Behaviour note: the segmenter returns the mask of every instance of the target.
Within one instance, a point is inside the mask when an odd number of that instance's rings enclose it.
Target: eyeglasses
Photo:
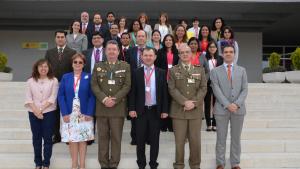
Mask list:
[[[73,64],[83,64],[83,62],[81,61],[73,61]]]
[[[182,51],[178,53],[182,55],[183,54],[189,54],[191,52],[189,51]]]

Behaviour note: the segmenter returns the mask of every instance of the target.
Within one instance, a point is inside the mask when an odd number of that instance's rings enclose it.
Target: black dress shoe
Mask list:
[[[212,131],[216,132],[217,130],[216,126],[213,126]]]
[[[207,127],[206,131],[209,132],[211,132],[213,128],[214,127],[210,126],[208,127]]]
[[[137,142],[134,140],[132,140],[130,144],[133,145],[137,145]]]

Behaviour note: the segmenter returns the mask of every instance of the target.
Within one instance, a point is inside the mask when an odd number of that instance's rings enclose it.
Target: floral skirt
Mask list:
[[[80,101],[78,98],[74,98],[73,103],[72,112],[70,115],[70,121],[69,123],[65,123],[62,119],[61,132],[61,138],[62,142],[81,142],[85,141],[94,140],[94,127],[93,120],[89,121],[85,121],[84,116],[81,114],[80,109]]]

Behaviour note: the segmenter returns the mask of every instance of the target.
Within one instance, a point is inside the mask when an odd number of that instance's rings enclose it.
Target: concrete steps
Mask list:
[[[300,169],[300,85],[294,84],[249,84],[249,94],[247,100],[247,114],[244,125],[242,137],[242,154],[241,167],[244,169]],[[33,152],[30,127],[28,119],[28,114],[23,106],[24,98],[25,82],[0,82],[0,99],[0,169],[25,169],[34,168],[33,157]],[[202,135],[202,160],[201,169],[215,169],[215,148],[216,134],[212,132],[209,133],[204,131],[206,127],[203,120]],[[159,161],[161,169],[171,169],[175,156],[175,146],[173,133],[161,133],[160,146]],[[137,169],[136,160],[135,146],[129,145],[130,139],[130,124],[127,120],[124,127],[122,143],[122,156],[119,169]],[[51,169],[63,169],[70,168],[70,164],[71,160],[68,152],[68,148],[64,143],[54,145]],[[100,167],[97,158],[97,143],[88,147],[87,160],[87,169],[99,169]],[[189,149],[187,143],[186,148],[186,164],[188,164],[188,159]],[[228,137],[227,146],[227,158],[229,158],[229,149],[230,137]],[[149,156],[149,148],[147,145],[147,156]],[[226,164],[230,164],[229,160]],[[231,167],[228,165],[226,169]]]

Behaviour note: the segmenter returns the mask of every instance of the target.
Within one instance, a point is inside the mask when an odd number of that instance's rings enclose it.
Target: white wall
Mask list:
[[[49,42],[49,48],[54,48],[54,32],[50,31],[0,31],[1,42],[0,45],[0,51],[5,52],[8,56],[9,61],[8,65],[13,68],[14,77],[13,81],[24,81],[30,76],[33,63],[40,58],[44,57],[45,51],[34,49],[22,49],[21,46],[22,42],[35,42],[33,41],[42,42]],[[239,64],[247,69],[249,82],[261,82],[262,47],[262,33],[242,33],[236,33],[236,37],[239,44],[240,50],[238,65]]]

